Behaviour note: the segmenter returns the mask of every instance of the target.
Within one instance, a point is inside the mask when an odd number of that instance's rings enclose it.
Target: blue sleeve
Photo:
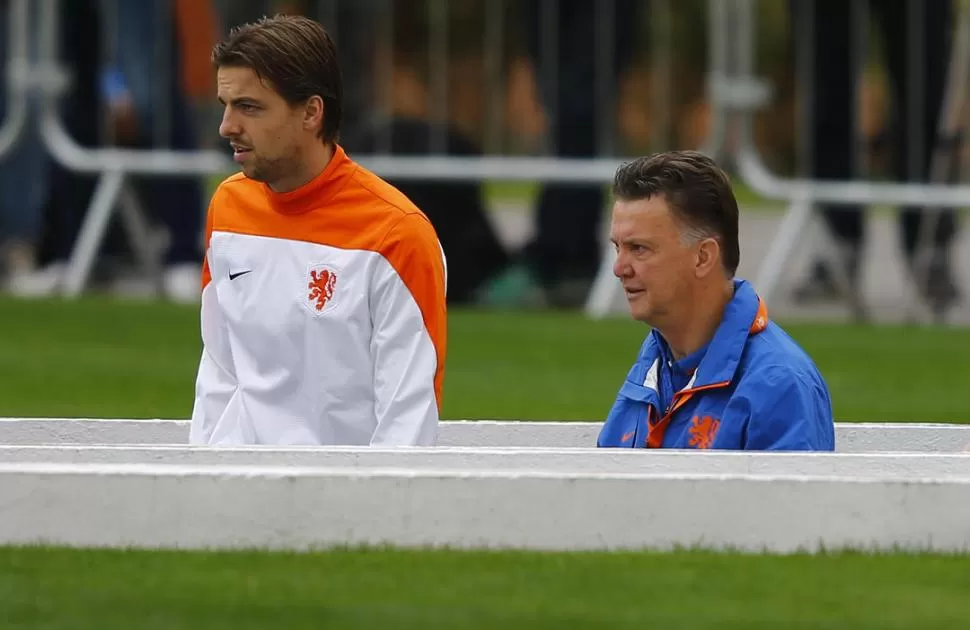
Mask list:
[[[645,385],[646,377],[652,364],[650,360],[650,341],[649,336],[641,348],[636,361],[631,368],[622,384],[598,436],[596,446],[601,448],[610,447],[642,448],[646,447],[648,405],[659,406],[657,389]]]
[[[609,412],[597,438],[596,446],[600,448],[615,448],[620,447],[631,448],[646,447],[647,426],[647,403],[628,397],[626,390],[631,383],[627,383],[622,388]]]
[[[768,366],[749,376],[743,396],[747,403],[748,415],[744,445],[745,450],[807,451],[834,451],[834,425],[829,395],[820,376],[805,373],[787,366]]]

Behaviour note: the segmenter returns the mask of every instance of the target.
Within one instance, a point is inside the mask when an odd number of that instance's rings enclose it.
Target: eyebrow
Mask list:
[[[248,104],[256,105],[260,105],[262,103],[257,99],[252,97],[244,96],[231,99],[229,104],[233,106],[243,105]],[[221,97],[217,97],[220,104],[226,105],[226,101]]]
[[[613,237],[609,237],[610,242],[616,245],[621,244],[619,243],[630,245],[630,244],[645,245],[649,245],[652,243],[651,239],[646,238],[634,237],[628,237],[618,240]]]

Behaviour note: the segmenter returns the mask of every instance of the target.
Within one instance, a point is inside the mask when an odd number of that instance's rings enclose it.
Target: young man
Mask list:
[[[302,17],[278,16],[236,28],[213,52],[219,98],[225,109],[219,135],[228,139],[242,172],[226,179],[214,193],[208,213],[201,317],[204,348],[198,373],[190,442],[202,444],[426,445],[434,443],[440,407],[446,342],[445,261],[437,236],[425,215],[397,190],[350,160],[338,142],[341,119],[341,78],[333,42],[320,24]]]
[[[652,326],[597,439],[601,447],[781,450],[834,450],[834,427],[830,397],[825,382],[811,359],[781,328],[769,320],[766,307],[749,283],[734,277],[739,263],[738,208],[726,175],[708,157],[688,150],[641,158],[620,168],[615,175],[611,238],[618,251],[613,273],[621,279],[633,318]]]

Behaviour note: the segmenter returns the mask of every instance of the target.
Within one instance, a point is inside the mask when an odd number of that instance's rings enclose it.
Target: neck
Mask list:
[[[326,169],[333,157],[334,149],[332,145],[328,143],[317,142],[302,156],[302,167],[295,173],[269,185],[270,189],[277,193],[287,193],[306,185]]]
[[[679,360],[695,352],[711,341],[723,319],[724,311],[734,294],[734,285],[732,279],[725,283],[716,283],[694,296],[685,313],[674,318],[674,323],[657,328],[667,343],[675,359]]]

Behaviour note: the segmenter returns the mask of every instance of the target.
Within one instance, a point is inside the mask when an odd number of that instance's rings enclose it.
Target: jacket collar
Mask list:
[[[734,279],[734,295],[727,305],[721,322],[689,384],[689,388],[696,389],[728,384],[733,380],[748,338],[753,335],[762,332],[768,325],[768,317],[767,308],[750,283],[744,280]],[[666,343],[658,331],[654,330],[650,332],[654,342],[653,346],[662,354],[660,348],[666,347]]]
[[[335,142],[332,156],[326,168],[310,181],[297,189],[283,193],[277,193],[264,184],[262,186],[272,207],[283,214],[301,214],[325,206],[344,186],[355,173],[358,167],[356,163],[347,154],[344,148]]]

